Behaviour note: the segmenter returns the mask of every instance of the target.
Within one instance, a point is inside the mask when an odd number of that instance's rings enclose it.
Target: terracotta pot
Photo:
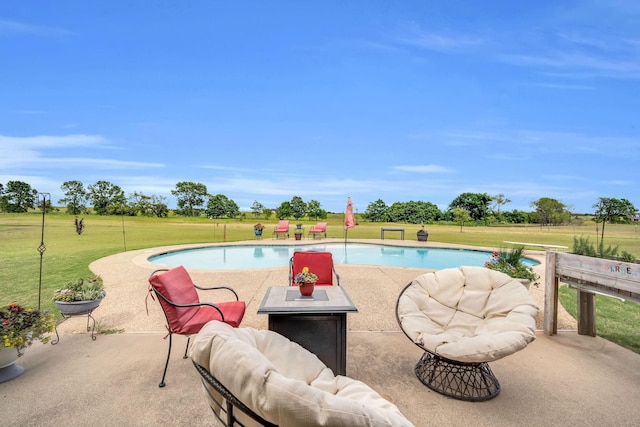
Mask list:
[[[302,296],[311,296],[313,293],[315,284],[312,282],[306,282],[304,283],[299,285],[299,289]]]

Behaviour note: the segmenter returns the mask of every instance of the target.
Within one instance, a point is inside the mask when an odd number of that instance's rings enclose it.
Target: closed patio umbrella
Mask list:
[[[355,220],[353,212],[353,207],[352,200],[348,196],[347,203],[345,214],[345,221],[344,225],[345,235],[345,243],[346,245],[348,229],[354,227],[355,225]]]

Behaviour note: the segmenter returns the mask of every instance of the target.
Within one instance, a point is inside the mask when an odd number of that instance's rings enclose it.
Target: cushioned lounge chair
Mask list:
[[[149,278],[149,295],[156,295],[166,317],[169,342],[168,353],[161,381],[159,387],[165,387],[165,378],[171,353],[172,341],[172,334],[188,335],[184,358],[186,358],[189,345],[190,335],[197,334],[205,324],[212,320],[220,320],[234,327],[239,327],[245,312],[246,306],[244,301],[240,301],[236,292],[230,287],[222,286],[205,288],[195,285],[184,267],[180,266],[172,269],[162,269],[154,271]],[[205,290],[223,290],[230,291],[236,299],[232,301],[213,303],[201,303],[196,289]]]
[[[284,239],[289,237],[289,220],[279,220],[278,224],[274,230],[272,235],[276,238],[279,238],[281,235]]]
[[[308,233],[308,236],[313,236],[314,240],[317,236],[321,236],[324,235],[325,239],[327,237],[326,233],[327,223],[325,222],[319,222],[313,227],[315,228],[310,229]]]
[[[335,269],[331,252],[315,251],[295,251],[290,259],[289,266],[289,284],[293,286],[295,275],[302,271],[303,267],[308,267],[310,272],[315,274],[319,277],[314,285],[334,285],[334,275],[336,280],[335,284],[340,285],[340,278]]]
[[[403,289],[396,303],[396,314],[399,325],[407,337],[425,352],[415,367],[415,373],[426,386],[442,394],[458,399],[472,401],[489,400],[500,392],[500,384],[487,363],[497,360],[522,349],[535,339],[535,319],[538,309],[534,299],[520,282],[503,273],[481,267],[461,267],[441,270],[419,276]]]
[[[205,395],[215,415],[225,426],[238,425],[250,426],[261,425],[287,427],[343,426],[356,427],[412,427],[412,423],[405,418],[398,408],[364,383],[345,376],[335,376],[316,356],[297,344],[273,331],[248,328],[233,328],[223,323],[214,321],[207,324],[195,338],[189,355],[202,378]]]

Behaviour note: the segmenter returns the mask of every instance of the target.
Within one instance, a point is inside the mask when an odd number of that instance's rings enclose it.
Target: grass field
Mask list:
[[[74,217],[63,213],[53,213],[45,215],[44,240],[46,248],[43,258],[42,297],[42,308],[58,312],[51,298],[53,291],[75,277],[90,275],[89,264],[98,258],[125,251],[165,245],[253,240],[253,224],[259,222],[265,224],[264,236],[269,239],[277,220],[252,219],[240,220],[210,220],[203,218],[172,217],[168,218],[123,217],[89,215],[84,217],[85,230],[81,236],[75,232]],[[0,214],[0,305],[15,301],[27,306],[37,307],[41,255],[37,249],[42,239],[42,215],[37,213],[21,214]],[[430,241],[490,247],[505,246],[504,240],[567,246],[571,250],[574,236],[585,236],[596,244],[596,224],[586,220],[582,226],[540,227],[535,225],[479,227],[447,225],[426,225]],[[640,304],[622,303],[614,299],[597,297],[597,333],[640,353]],[[624,225],[606,224],[605,245],[612,245],[640,257],[640,231],[637,224]],[[381,226],[404,226],[406,240],[414,240],[420,225],[372,223],[358,221],[358,225],[349,231],[349,238],[379,239]],[[343,238],[343,214],[329,215],[327,233],[329,238]],[[563,292],[561,301],[571,313],[571,295]],[[302,223],[306,229],[317,222],[304,220],[291,223]],[[387,239],[397,238],[396,233],[388,235]],[[609,321],[612,316],[618,320]]]

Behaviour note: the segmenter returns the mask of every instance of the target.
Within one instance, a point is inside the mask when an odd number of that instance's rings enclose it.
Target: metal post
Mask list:
[[[37,249],[40,254],[39,282],[38,297],[38,310],[41,311],[41,299],[42,281],[43,259],[44,252],[46,251],[46,247],[44,241],[44,228],[45,224],[46,202],[48,196],[50,202],[50,193],[38,193],[39,198],[41,198],[42,202],[41,206],[42,212],[41,240],[41,242]]]

